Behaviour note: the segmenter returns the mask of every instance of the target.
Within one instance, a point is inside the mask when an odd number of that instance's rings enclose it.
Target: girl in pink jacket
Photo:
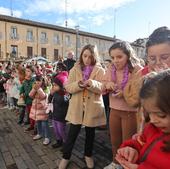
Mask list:
[[[30,118],[36,121],[37,129],[37,135],[33,137],[33,140],[37,140],[42,138],[43,136],[44,138],[43,144],[45,145],[48,145],[50,143],[49,134],[48,118],[48,114],[46,114],[46,110],[47,106],[46,107],[47,94],[44,92],[45,86],[46,88],[44,80],[42,76],[36,76],[36,81],[30,93],[29,94],[30,97],[34,99],[33,100],[31,109],[30,114]]]

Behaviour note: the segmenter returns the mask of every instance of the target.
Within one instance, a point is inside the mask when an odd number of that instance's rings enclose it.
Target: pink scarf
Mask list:
[[[94,67],[95,66],[90,66],[92,65],[88,66],[85,66],[82,71],[83,78],[83,82],[84,81],[88,80],[92,71]]]
[[[121,83],[121,90],[123,90],[126,85],[128,81],[129,69],[127,64],[124,68],[123,75],[123,79]],[[116,84],[117,79],[116,74],[116,69],[114,65],[113,64],[112,71],[112,79]],[[118,90],[117,88],[116,90]]]

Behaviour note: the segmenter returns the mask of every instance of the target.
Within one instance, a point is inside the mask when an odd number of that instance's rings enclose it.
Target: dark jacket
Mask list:
[[[64,122],[65,122],[65,117],[67,113],[69,102],[69,95],[64,93],[55,92],[54,95],[52,95],[50,94],[48,99],[49,103],[52,102],[53,104],[53,112],[51,114],[52,119],[57,121]]]
[[[67,67],[67,71],[71,71],[70,70],[74,65],[76,61],[73,59],[68,59],[63,62],[66,66]]]
[[[0,78],[0,93],[6,92],[5,91],[4,86],[3,86],[6,81],[2,78]]]
[[[32,90],[32,86],[35,81],[34,78],[29,79],[31,80],[25,80],[22,85],[20,89],[20,95],[23,94],[24,94],[24,98],[26,105],[31,105],[32,104],[32,100],[33,100],[29,95],[30,91]]]

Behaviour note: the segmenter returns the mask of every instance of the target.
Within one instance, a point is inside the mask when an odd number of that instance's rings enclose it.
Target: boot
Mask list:
[[[58,169],[66,169],[68,165],[69,161],[69,160],[63,158],[60,162],[59,167],[58,165]]]
[[[89,157],[85,156],[85,160],[87,168],[89,169],[93,169],[94,167],[94,161],[92,157]]]

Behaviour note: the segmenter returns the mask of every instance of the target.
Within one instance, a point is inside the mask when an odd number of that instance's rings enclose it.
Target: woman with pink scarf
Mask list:
[[[94,168],[94,162],[92,156],[93,148],[93,144],[95,136],[95,127],[107,124],[104,111],[104,106],[102,96],[102,85],[101,81],[104,74],[104,70],[101,65],[98,61],[98,55],[95,46],[91,45],[87,45],[82,49],[79,60],[70,71],[68,79],[68,83],[65,85],[66,91],[72,94],[70,101],[68,111],[66,116],[66,120],[70,122],[70,126],[66,142],[63,148],[63,158],[59,165],[59,169],[65,169],[69,162],[74,144],[83,124],[85,127],[86,136],[85,141],[85,148],[84,155],[87,168]]]
[[[110,135],[111,139],[112,149],[113,159],[112,163],[105,167],[103,168],[106,169],[112,169],[116,167],[117,167],[115,157],[117,150],[122,142],[123,141],[130,138],[136,133],[137,129],[137,124],[136,115],[137,109],[133,107],[130,106],[126,101],[124,96],[124,92],[128,82],[129,81],[133,78],[136,73],[141,70],[142,67],[139,66],[139,60],[137,59],[133,50],[129,43],[122,41],[115,43],[111,46],[109,50],[109,54],[112,60],[112,63],[108,69],[104,78],[104,85],[106,92],[109,92],[110,113],[109,122]]]

